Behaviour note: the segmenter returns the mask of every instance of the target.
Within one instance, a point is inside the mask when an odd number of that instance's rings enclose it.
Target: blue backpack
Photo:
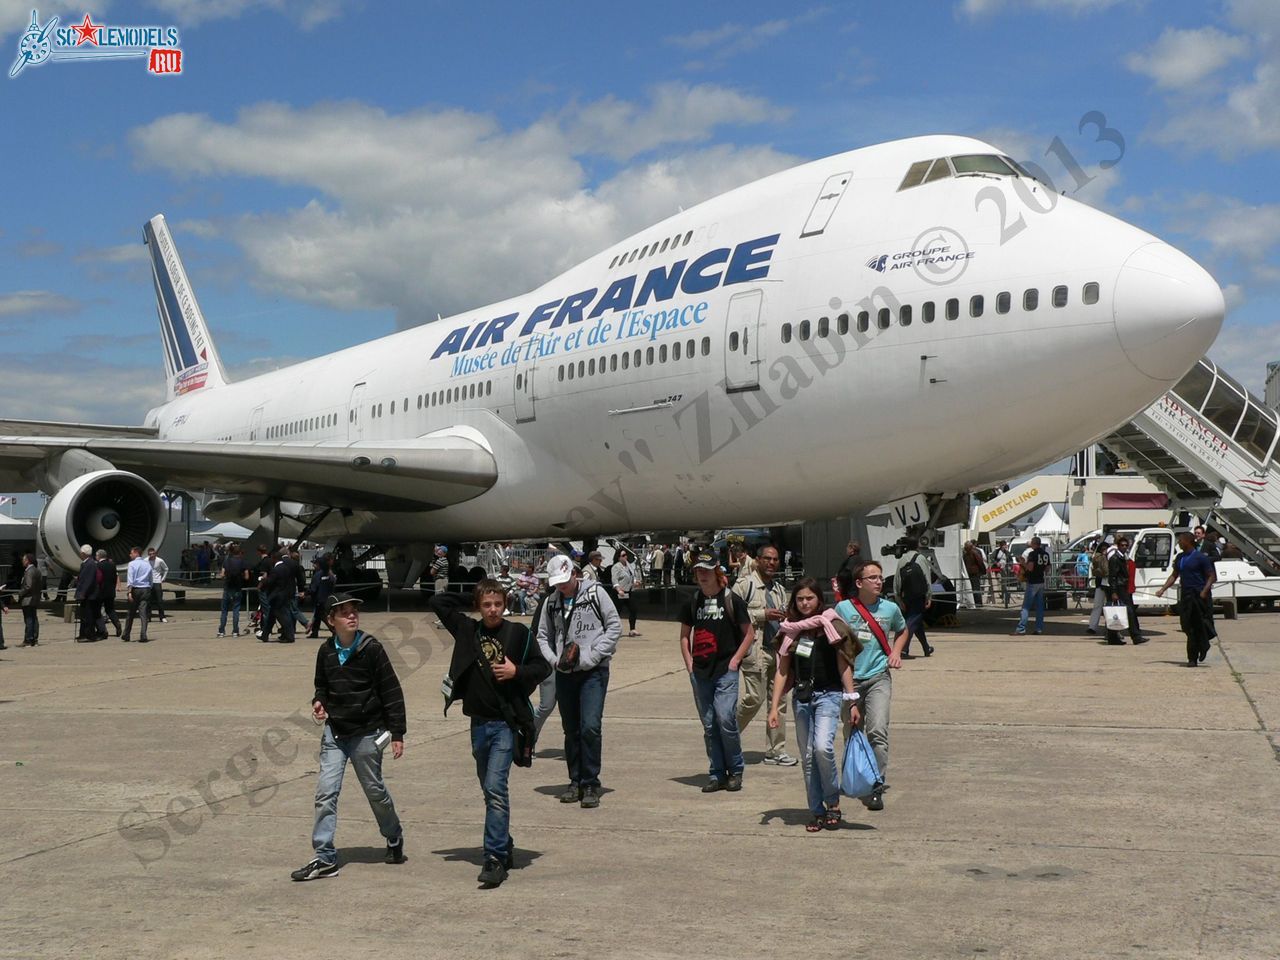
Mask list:
[[[1075,572],[1077,576],[1088,578],[1091,572],[1091,558],[1089,553],[1086,551],[1080,553],[1075,564]]]

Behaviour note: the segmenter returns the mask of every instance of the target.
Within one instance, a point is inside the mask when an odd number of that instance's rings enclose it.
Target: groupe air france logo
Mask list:
[[[37,67],[51,61],[146,59],[148,72],[158,75],[174,75],[182,73],[182,51],[179,46],[179,32],[176,26],[112,26],[105,23],[94,23],[91,14],[86,12],[82,22],[73,26],[58,27],[59,17],[54,16],[41,26],[37,10],[32,9],[30,25],[18,41],[18,56],[8,73],[11,79],[20,75],[26,67]]]
[[[960,233],[946,226],[935,226],[920,233],[909,249],[873,257],[864,263],[866,267],[880,273],[911,269],[924,282],[934,285],[942,285],[955,282],[964,274],[970,260],[976,256]]]

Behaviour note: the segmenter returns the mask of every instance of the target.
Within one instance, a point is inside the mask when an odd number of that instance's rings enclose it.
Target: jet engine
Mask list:
[[[159,547],[165,532],[165,509],[158,493],[146,480],[132,473],[116,470],[99,470],[83,474],[66,483],[45,505],[39,521],[39,535],[45,552],[64,568],[75,572],[81,563],[80,548],[84,544],[103,549],[117,563],[128,562],[130,547]]]

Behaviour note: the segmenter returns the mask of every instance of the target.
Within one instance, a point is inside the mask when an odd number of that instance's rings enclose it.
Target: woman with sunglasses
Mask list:
[[[834,743],[844,702],[851,703],[851,724],[859,721],[852,665],[859,648],[851,630],[833,609],[828,608],[819,582],[810,576],[797,582],[791,592],[785,620],[778,625],[777,678],[773,685],[768,720],[769,728],[779,727],[781,700],[787,689],[792,689],[795,728],[811,819],[806,825],[807,832],[838,828],[842,818],[839,802],[839,774]]]

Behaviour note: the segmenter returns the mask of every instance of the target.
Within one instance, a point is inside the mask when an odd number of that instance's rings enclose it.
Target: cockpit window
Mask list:
[[[1007,176],[1014,173],[1013,169],[998,156],[994,155],[981,155],[973,154],[952,157],[951,161],[957,175],[974,174],[989,174]]]
[[[920,185],[923,181],[925,174],[928,170],[932,161],[930,160],[923,160],[912,164],[909,168],[903,180],[898,189],[899,191]]]
[[[923,182],[928,183],[933,182],[948,177],[952,175],[950,164],[946,158],[938,158],[933,163]]]
[[[1000,155],[968,154],[951,157],[917,161],[911,164],[898,189],[900,191],[952,176],[979,175],[1017,176],[1033,179],[1031,175],[1010,158]]]

